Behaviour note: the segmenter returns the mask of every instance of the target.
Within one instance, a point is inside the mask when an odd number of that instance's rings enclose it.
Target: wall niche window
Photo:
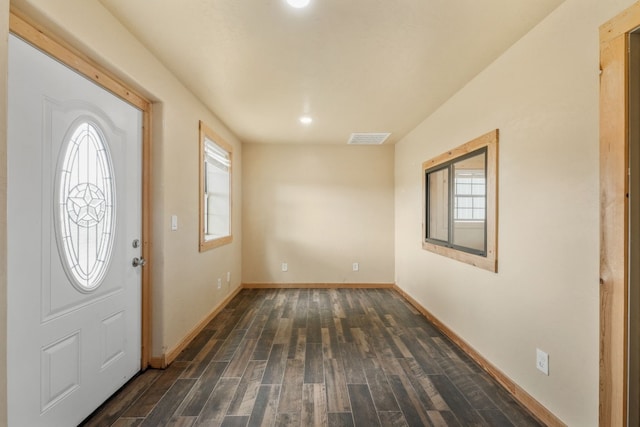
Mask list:
[[[423,248],[430,251],[495,272],[497,272],[497,170],[498,130],[494,130],[459,147],[423,163],[424,187],[424,207]]]
[[[232,172],[232,146],[225,141],[202,122],[200,122],[200,235],[199,250],[203,251],[232,242],[231,222],[232,212],[231,182]]]

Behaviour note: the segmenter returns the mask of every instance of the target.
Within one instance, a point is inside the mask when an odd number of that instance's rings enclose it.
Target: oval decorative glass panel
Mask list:
[[[62,146],[57,193],[58,197],[57,219],[56,223],[57,235],[63,265],[70,280],[77,289],[84,292],[96,289],[104,278],[111,256],[114,236],[115,220],[115,191],[110,153],[101,132],[92,123],[82,122],[70,133],[71,137]]]

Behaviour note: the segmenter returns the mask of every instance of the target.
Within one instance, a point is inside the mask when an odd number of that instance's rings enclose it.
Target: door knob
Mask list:
[[[134,257],[132,263],[133,267],[143,266],[146,264],[146,260],[143,258]]]

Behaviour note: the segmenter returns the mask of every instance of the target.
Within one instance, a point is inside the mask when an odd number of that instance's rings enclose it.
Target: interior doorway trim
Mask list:
[[[640,1],[600,27],[600,184],[600,321],[599,426],[627,426],[628,395],[629,301],[629,256],[629,176],[629,71],[630,61],[629,54],[630,34],[640,26]]]
[[[148,262],[142,270],[141,299],[142,303],[141,312],[141,358],[140,365],[141,371],[149,366],[151,343],[151,292],[150,268],[152,264],[151,255],[151,223],[150,218],[151,196],[151,123],[152,103],[136,91],[128,86],[87,57],[36,23],[16,8],[11,7],[9,28],[10,32],[23,39],[99,85],[125,101],[141,110],[143,119],[142,141],[142,257]]]

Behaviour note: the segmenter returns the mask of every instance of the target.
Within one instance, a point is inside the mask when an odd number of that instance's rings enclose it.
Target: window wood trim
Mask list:
[[[423,204],[422,245],[423,249],[493,272],[497,272],[497,234],[498,174],[498,149],[499,131],[496,129],[492,131],[449,151],[424,162],[422,166]],[[473,152],[487,146],[486,157],[486,183],[487,187],[486,196],[486,257],[435,244],[426,241],[426,194],[426,171],[444,163],[450,162],[457,158]]]
[[[233,214],[233,146],[227,142],[211,128],[207,126],[204,122],[200,121],[199,124],[199,251],[201,252],[228,244],[233,241],[233,234],[232,230],[233,222],[232,220]],[[205,211],[204,202],[205,180],[205,138],[210,140],[229,153],[229,158],[230,162],[229,171],[229,235],[210,240],[205,240]]]

